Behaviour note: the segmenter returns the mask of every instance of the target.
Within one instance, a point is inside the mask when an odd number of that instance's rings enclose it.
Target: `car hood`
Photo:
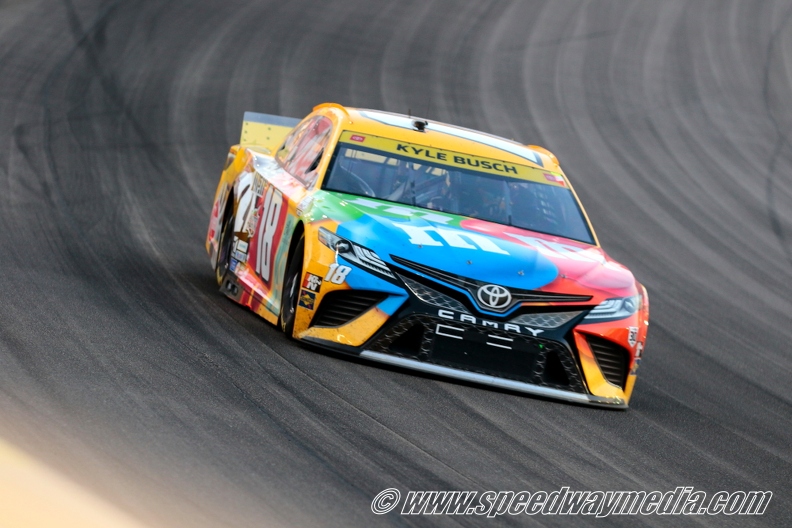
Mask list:
[[[598,298],[636,294],[635,278],[625,267],[609,258],[601,248],[563,238],[451,214],[340,193],[325,193],[319,204],[328,218],[338,221],[337,234],[374,251],[385,261],[393,263],[395,257],[471,279],[518,289],[593,295]]]

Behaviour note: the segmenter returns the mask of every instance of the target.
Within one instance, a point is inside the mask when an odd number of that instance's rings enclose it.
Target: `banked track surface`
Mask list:
[[[369,501],[385,487],[407,490],[670,490],[686,484],[706,491],[771,490],[776,493],[765,517],[732,519],[730,525],[792,525],[791,375],[792,301],[792,104],[792,3],[764,1],[431,1],[152,1],[1,0],[0,22],[0,435],[152,526],[335,526],[487,524],[483,519],[374,517]],[[647,351],[629,412],[602,411],[492,391],[343,359],[294,345],[256,316],[219,295],[202,245],[211,201],[228,145],[236,141],[245,109],[300,117],[323,101],[418,114],[546,146],[555,152],[575,184],[607,251],[632,269],[650,290],[652,320]],[[610,523],[668,525],[662,517],[610,519]],[[524,518],[499,522],[561,525],[571,519]],[[690,524],[721,525],[727,517],[685,519]]]

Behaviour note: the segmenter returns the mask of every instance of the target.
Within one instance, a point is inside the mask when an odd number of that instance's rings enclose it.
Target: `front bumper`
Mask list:
[[[564,304],[534,303],[507,314],[486,316],[461,293],[433,279],[407,269],[390,265],[398,279],[385,281],[365,273],[353,272],[356,283],[337,287],[327,284],[322,286],[322,298],[314,309],[304,311],[304,326],[296,337],[324,348],[328,348],[381,363],[497,388],[576,403],[611,408],[627,408],[633,375],[614,384],[603,378],[598,361],[588,344],[587,338],[578,328],[591,306],[568,301]],[[349,302],[350,306],[361,305],[360,313],[355,317],[345,305],[339,308],[346,296],[362,295],[372,293],[371,303]],[[330,320],[324,315],[337,312],[353,315],[346,322]],[[584,323],[585,329],[599,335],[601,329]],[[386,300],[375,304],[374,293],[386,296]],[[327,270],[317,268],[308,270],[319,276]],[[535,316],[534,323],[525,323],[529,315]],[[616,336],[607,335],[608,340],[623,341]],[[625,361],[622,372],[627,373],[629,363]],[[330,301],[329,290],[335,297]]]
[[[579,345],[575,344],[575,326],[584,315],[583,313],[557,329],[539,330],[476,318],[475,324],[470,322],[471,316],[428,305],[411,297],[398,312],[387,319],[369,339],[357,346],[345,345],[340,338],[353,333],[356,325],[370,326],[365,321],[378,311],[371,310],[344,326],[324,329],[328,337],[305,336],[305,340],[314,344],[377,362],[477,384],[575,403],[625,410],[629,404],[617,387],[609,387],[611,394],[597,395],[588,389],[590,365],[581,363]]]

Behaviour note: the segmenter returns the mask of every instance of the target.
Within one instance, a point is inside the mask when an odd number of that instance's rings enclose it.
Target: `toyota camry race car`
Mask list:
[[[553,154],[541,147],[529,146],[460,127],[379,111],[347,108],[331,103],[319,105],[303,120],[246,112],[240,144],[231,148],[215,195],[206,244],[222,293],[280,327],[290,337],[378,362],[525,393],[608,407],[627,407],[646,340],[649,310],[646,290],[625,267],[606,256],[572,187]]]

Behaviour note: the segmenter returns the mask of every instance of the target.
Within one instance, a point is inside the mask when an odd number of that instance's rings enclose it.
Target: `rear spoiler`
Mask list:
[[[240,140],[240,145],[254,145],[263,147],[273,151],[279,146],[287,134],[301,121],[300,119],[280,116],[250,112],[245,112],[243,122]]]

